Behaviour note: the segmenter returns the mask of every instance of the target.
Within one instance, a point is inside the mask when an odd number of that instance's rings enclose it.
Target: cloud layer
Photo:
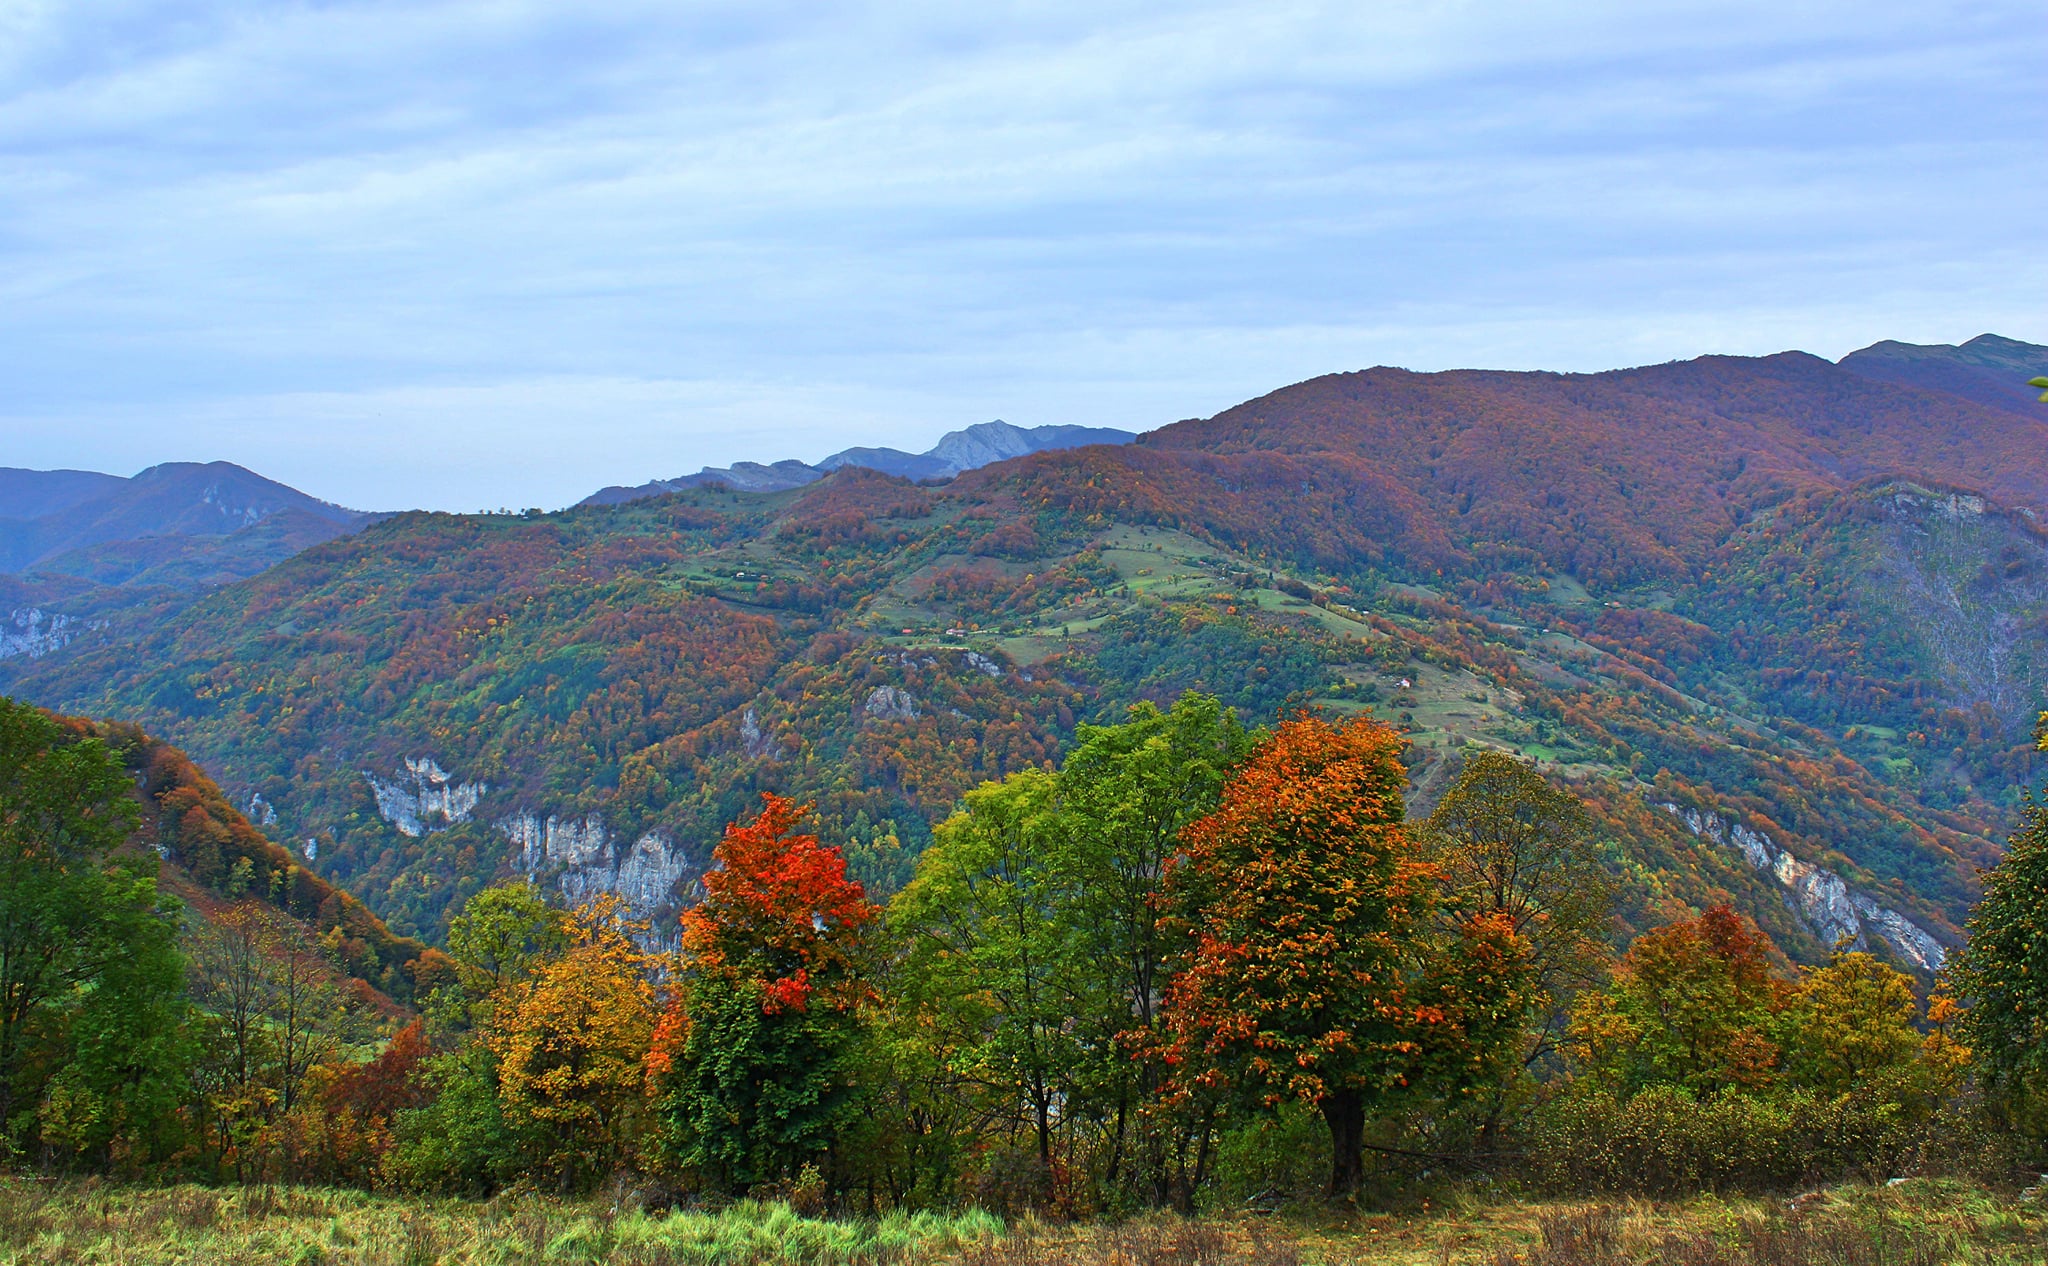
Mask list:
[[[546,4],[483,0],[299,3],[0,0],[0,464],[133,469],[159,460],[229,458],[333,500],[375,508],[561,505],[594,488],[744,459],[811,458],[855,442],[922,448],[943,431],[988,418],[1149,428],[1315,374],[1380,363],[1593,369],[1712,352],[1843,351],[1884,337],[1951,342],[1989,329],[2046,342],[2048,38],[2034,4],[1468,2],[1121,4]]]

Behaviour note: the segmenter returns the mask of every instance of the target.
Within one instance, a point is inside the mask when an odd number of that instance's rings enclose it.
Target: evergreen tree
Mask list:
[[[1948,974],[1954,990],[1970,1004],[1961,1026],[1964,1041],[1971,1047],[1988,1084],[2012,1098],[2013,1106],[2039,1129],[2048,1127],[2048,805],[2033,803],[2026,808],[2021,829],[2010,838],[2004,859],[1984,876],[1984,894],[1967,923],[1968,943],[1951,964]]]

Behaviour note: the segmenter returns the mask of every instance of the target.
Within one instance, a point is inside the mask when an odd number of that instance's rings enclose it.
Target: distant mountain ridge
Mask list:
[[[0,573],[40,572],[79,577],[105,584],[160,583],[180,587],[210,584],[253,574],[307,547],[360,527],[370,516],[320,500],[229,462],[157,464],[128,479],[92,472],[0,469]]]
[[[1861,377],[1892,384],[1937,390],[2036,419],[2040,414],[2039,392],[2025,385],[2030,378],[2048,374],[2048,348],[1988,333],[1960,345],[1919,345],[1887,340],[1847,355],[1838,364]]]
[[[1092,445],[1124,445],[1136,440],[1136,434],[1116,429],[1066,425],[1051,425],[1025,429],[997,420],[948,433],[928,452],[915,454],[888,447],[852,447],[830,455],[814,465],[791,459],[773,463],[739,462],[728,468],[706,468],[696,474],[629,487],[610,486],[586,498],[580,505],[615,504],[699,486],[721,484],[742,492],[777,492],[805,486],[840,468],[859,467],[914,480],[945,479],[1014,457]]]
[[[85,501],[110,494],[128,482],[121,477],[97,472],[70,469],[42,470],[0,467],[0,519],[34,519],[59,512]]]
[[[1936,389],[1877,380],[1801,351],[1752,358],[1715,355],[1639,368],[1582,374],[1463,370],[1421,373],[1387,367],[1310,378],[1221,412],[1149,431],[1132,446],[1058,461],[1039,455],[976,472],[965,481],[979,487],[993,480],[1075,508],[1113,498],[1121,514],[1138,510],[1158,521],[1200,525],[1241,546],[1282,549],[1335,572],[1365,557],[1399,568],[1521,572],[1536,560],[1588,583],[1613,585],[1685,575],[1747,516],[1793,493],[1892,478],[1932,480],[2048,516],[2048,408],[2024,415]]]

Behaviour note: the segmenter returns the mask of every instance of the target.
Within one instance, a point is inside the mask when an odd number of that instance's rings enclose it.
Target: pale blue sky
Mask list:
[[[2048,342],[2048,17],[2037,2],[1442,3],[970,4],[357,2],[0,0],[0,465],[77,466],[127,473],[158,460],[227,458],[330,499],[369,508],[559,506],[595,488],[745,459],[813,458],[854,443],[923,448],[944,431],[985,419],[1150,428],[1320,373],[1374,365],[1596,369],[1697,355],[1802,348],[1832,357],[1881,338],[1954,342],[1987,330]]]

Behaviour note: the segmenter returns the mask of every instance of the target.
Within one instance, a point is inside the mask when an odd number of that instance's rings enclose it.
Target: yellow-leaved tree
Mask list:
[[[484,1036],[499,1063],[499,1097],[508,1124],[528,1141],[532,1164],[552,1177],[564,1192],[628,1163],[646,1124],[645,1062],[656,1024],[655,958],[633,942],[639,927],[627,919],[617,898],[607,895],[576,909],[565,922],[568,948],[521,979],[502,986]]]
[[[1835,1095],[1857,1089],[1886,1074],[1900,1074],[1913,1067],[1924,1042],[1915,1023],[1919,1009],[1909,978],[1865,952],[1837,952],[1829,964],[1807,974],[1796,987],[1780,1019],[1783,1035],[1780,1040],[1790,1075],[1798,1082]]]

